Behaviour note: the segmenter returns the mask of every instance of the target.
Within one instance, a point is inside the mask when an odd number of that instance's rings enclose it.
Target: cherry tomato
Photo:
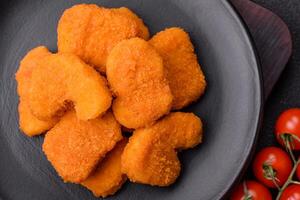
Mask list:
[[[283,192],[280,198],[280,200],[300,200],[300,185],[291,185],[287,187]]]
[[[289,175],[292,170],[293,165],[291,160],[289,156],[286,152],[279,148],[275,147],[269,147],[262,149],[256,156],[253,163],[253,172],[256,178],[262,183],[267,186],[272,188],[276,188],[274,182],[275,180],[278,186],[282,186],[286,181]],[[274,178],[272,182],[272,177]]]
[[[277,120],[275,128],[275,131],[276,137],[278,141],[281,145],[285,146],[282,136],[284,134],[292,134],[300,138],[300,108],[293,108],[287,110],[282,113],[281,114]],[[296,150],[300,150],[300,142],[295,139],[292,139],[292,149]]]
[[[270,191],[263,185],[255,181],[247,181],[244,183],[242,183],[237,186],[234,190],[230,198],[230,200],[243,200],[247,199],[256,200],[272,200],[272,197]]]

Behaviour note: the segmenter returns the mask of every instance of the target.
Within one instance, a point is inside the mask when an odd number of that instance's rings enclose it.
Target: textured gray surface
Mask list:
[[[276,144],[275,139],[273,134],[275,121],[278,115],[285,109],[291,107],[300,107],[300,40],[300,0],[254,0],[259,4],[269,9],[281,17],[288,26],[292,35],[293,43],[292,57],[274,88],[271,95],[266,103],[265,108],[264,121],[258,144],[258,149],[264,146]]]
[[[201,63],[208,79],[209,86],[203,100],[187,109],[193,111],[203,118],[205,122],[205,143],[198,148],[181,154],[181,159],[183,163],[183,175],[174,186],[167,188],[159,188],[127,183],[118,194],[110,199],[208,199],[218,199],[231,184],[242,168],[251,148],[257,126],[260,107],[260,90],[258,73],[255,58],[248,39],[239,21],[231,11],[229,6],[218,0],[186,1],[179,0],[167,1],[114,0],[110,1],[98,0],[97,3],[105,5],[116,6],[124,5],[131,8],[143,17],[153,33],[168,26],[181,26],[189,32],[195,45]],[[1,94],[0,103],[1,108],[0,119],[1,145],[0,154],[3,162],[0,162],[0,192],[3,198],[16,200],[37,199],[74,199],[95,199],[87,190],[72,184],[65,184],[61,181],[45,158],[41,150],[42,136],[31,139],[24,136],[18,131],[16,108],[17,108],[16,84],[14,80],[14,75],[20,60],[28,50],[40,44],[44,44],[52,50],[56,50],[56,23],[63,9],[79,1],[58,1],[35,0],[20,1],[16,0],[8,2],[1,12],[3,15],[1,19],[0,58],[0,90]]]

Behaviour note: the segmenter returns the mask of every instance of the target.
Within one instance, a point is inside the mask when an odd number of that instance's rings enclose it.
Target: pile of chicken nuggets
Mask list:
[[[203,129],[201,119],[192,113],[186,113],[177,111],[196,101],[204,93],[206,86],[205,77],[198,62],[194,49],[188,34],[183,29],[176,27],[168,28],[156,34],[150,39],[148,28],[138,16],[127,8],[106,8],[91,4],[80,4],[65,10],[58,24],[58,53],[52,53],[44,46],[37,47],[28,52],[22,60],[16,75],[18,85],[17,89],[19,96],[19,119],[20,129],[29,137],[46,133],[42,148],[47,158],[64,182],[80,184],[92,191],[95,196],[104,197],[114,194],[129,179],[130,181],[155,186],[167,186],[175,182],[180,173],[181,165],[177,155],[178,151],[195,147],[202,142]],[[131,132],[129,139],[123,135],[122,131]]]

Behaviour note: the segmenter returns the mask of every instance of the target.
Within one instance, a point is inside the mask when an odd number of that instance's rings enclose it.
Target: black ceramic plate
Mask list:
[[[32,138],[25,137],[19,130],[18,125],[16,84],[14,76],[20,61],[27,51],[38,45],[47,45],[52,51],[56,51],[56,32],[57,22],[63,10],[78,2],[95,3],[103,6],[114,7],[126,6],[130,8],[143,18],[153,34],[167,27],[176,26],[182,27],[189,32],[193,42],[201,64],[208,80],[208,86],[205,96],[197,103],[186,109],[194,112],[202,118],[205,124],[205,132],[204,143],[197,148],[180,154],[183,168],[181,175],[176,183],[170,187],[164,188],[128,183],[115,195],[110,199],[157,199],[214,200],[222,198],[236,179],[243,168],[250,153],[257,133],[262,106],[261,101],[262,94],[261,89],[260,75],[255,54],[249,38],[240,20],[228,2],[217,0],[110,0],[79,1],[71,0],[66,1],[56,0],[22,0],[2,1],[0,20],[0,155],[0,195],[3,199],[22,200],[69,200],[96,199],[89,191],[77,185],[63,183],[45,157],[41,150],[43,136]]]

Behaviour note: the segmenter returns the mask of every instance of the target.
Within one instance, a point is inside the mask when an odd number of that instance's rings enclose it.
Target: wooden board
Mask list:
[[[249,29],[252,36],[258,52],[261,63],[263,78],[264,92],[265,100],[267,99],[279,77],[286,65],[291,55],[292,49],[292,41],[290,32],[287,26],[277,15],[266,9],[248,0],[231,0],[231,2],[244,20]]]

